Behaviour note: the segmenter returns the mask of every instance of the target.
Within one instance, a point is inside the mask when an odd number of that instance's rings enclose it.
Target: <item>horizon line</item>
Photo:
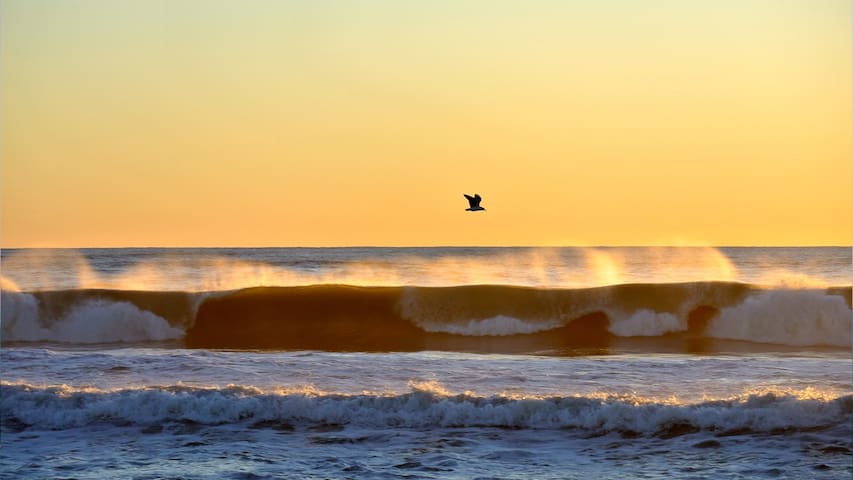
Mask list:
[[[572,245],[566,244],[556,245],[552,244],[544,245],[366,245],[245,245],[241,246],[227,245],[216,246],[170,245],[146,246],[135,245],[117,246],[0,246],[0,250],[75,250],[98,249],[276,249],[332,249],[355,248],[500,248],[710,248],[849,248],[853,249],[853,244],[848,245],[834,244],[727,244],[723,245],[705,244],[579,244]]]

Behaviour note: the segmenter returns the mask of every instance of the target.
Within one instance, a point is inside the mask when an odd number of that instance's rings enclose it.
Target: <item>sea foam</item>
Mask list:
[[[150,312],[142,310],[129,302],[112,302],[104,300],[89,300],[75,305],[57,319],[46,318],[42,313],[36,298],[28,294],[3,291],[2,296],[2,333],[4,341],[43,341],[86,344],[99,343],[159,341],[180,339],[185,334],[181,328],[171,326],[166,320]]]
[[[818,346],[822,345],[843,347],[851,345],[851,310],[842,296],[828,295],[822,291],[810,290],[771,290],[748,297],[740,304],[722,309],[717,317],[710,324],[706,333],[710,337],[799,346]]]
[[[39,386],[1,382],[0,406],[5,418],[35,429],[66,429],[96,424],[147,425],[169,422],[191,422],[207,425],[238,423],[274,422],[309,426],[319,424],[352,425],[364,427],[448,428],[477,427],[579,429],[594,432],[632,432],[642,435],[667,435],[700,431],[723,432],[768,432],[828,428],[850,421],[853,396],[827,397],[811,391],[766,391],[695,403],[662,402],[629,396],[599,395],[531,397],[481,396],[471,393],[452,395],[439,389],[413,386],[411,392],[400,394],[364,394],[354,395],[330,393],[265,391],[254,387],[230,386],[219,388],[198,388],[179,385],[173,386],[103,390],[62,386]]]
[[[423,322],[419,324],[426,332],[438,332],[469,336],[505,336],[521,334],[528,334],[552,329],[560,325],[559,321],[542,322],[526,321],[503,315],[498,315],[493,317],[477,320],[472,320],[455,323],[435,323]]]

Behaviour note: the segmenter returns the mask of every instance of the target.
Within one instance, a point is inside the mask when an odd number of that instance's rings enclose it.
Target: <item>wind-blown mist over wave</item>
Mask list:
[[[605,348],[625,339],[680,339],[691,343],[678,348],[697,348],[697,340],[724,339],[794,346],[851,347],[851,288],[820,289],[766,289],[741,283],[721,282],[695,282],[672,284],[631,284],[579,289],[549,289],[493,285],[446,287],[359,287],[339,285],[320,285],[296,287],[263,287],[211,293],[74,290],[39,292],[2,292],[2,338],[4,342],[34,342],[96,343],[182,340],[187,346],[210,348],[273,348],[363,351],[460,350],[469,351],[519,352],[566,348]]]
[[[35,249],[3,251],[3,273],[0,284],[15,284],[21,291],[95,288],[121,290],[225,291],[262,286],[293,286],[323,284],[342,284],[364,286],[441,286],[491,284],[506,284],[535,287],[579,288],[626,283],[642,283],[702,281],[752,281],[751,276],[741,278],[736,267],[722,251],[709,247],[679,248],[670,247],[612,248],[567,247],[563,248],[462,248],[441,247],[431,248],[235,249],[100,249],[92,251]]]
[[[183,386],[132,388],[110,391],[62,386],[43,387],[3,382],[0,386],[0,409],[5,415],[4,422],[21,428],[64,429],[100,424],[152,426],[173,422],[188,422],[207,425],[242,423],[259,427],[295,428],[320,424],[374,427],[480,427],[578,429],[595,433],[618,432],[645,435],[672,436],[703,431],[721,434],[767,433],[830,428],[850,421],[853,396],[827,397],[809,390],[749,393],[730,398],[683,404],[677,402],[608,395],[531,397],[481,396],[471,393],[452,395],[433,385],[412,385],[412,392],[400,394],[364,394],[352,395],[309,391],[266,391],[252,387],[199,388]]]

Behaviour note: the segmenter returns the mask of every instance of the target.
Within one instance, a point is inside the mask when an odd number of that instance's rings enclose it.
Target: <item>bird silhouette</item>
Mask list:
[[[467,194],[464,194],[465,198],[469,201],[469,208],[466,209],[466,211],[482,211],[487,210],[479,205],[482,199],[480,195],[476,193],[473,197]]]

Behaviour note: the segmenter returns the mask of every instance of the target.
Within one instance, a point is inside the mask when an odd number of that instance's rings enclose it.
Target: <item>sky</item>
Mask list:
[[[467,245],[850,245],[853,231],[852,5],[846,0],[585,0],[288,1],[148,0],[3,0],[0,4],[0,247]],[[463,193],[481,193],[486,212],[467,213]]]

